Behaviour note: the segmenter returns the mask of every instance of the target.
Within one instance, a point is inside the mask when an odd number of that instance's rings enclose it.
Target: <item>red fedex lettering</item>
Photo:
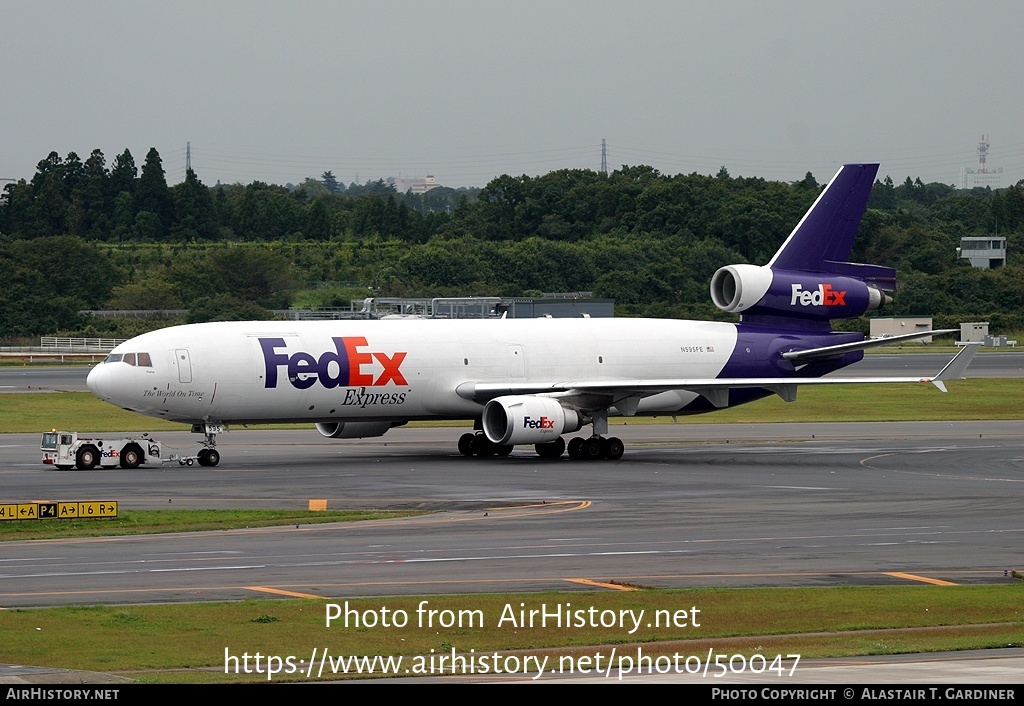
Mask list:
[[[396,352],[393,356],[389,357],[383,353],[375,352],[372,354],[383,366],[383,372],[374,384],[376,386],[381,386],[390,381],[403,386],[408,384],[405,378],[400,371],[400,367],[407,354],[406,352]]]
[[[372,374],[365,374],[360,371],[361,365],[372,363],[372,355],[369,353],[361,353],[357,351],[357,346],[368,346],[365,337],[347,337],[342,339],[344,343],[348,356],[349,372],[348,385],[353,386],[374,386]]]
[[[838,306],[845,305],[845,290],[834,290],[830,284],[823,284],[823,297],[825,306]]]

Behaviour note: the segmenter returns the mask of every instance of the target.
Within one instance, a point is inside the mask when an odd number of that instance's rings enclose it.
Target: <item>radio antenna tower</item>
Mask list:
[[[191,170],[190,142],[187,142],[186,147],[186,176]]]
[[[601,159],[601,171],[603,175],[607,176],[608,172],[607,167],[607,161],[606,140],[602,138]]]
[[[987,138],[987,135],[983,134],[978,144],[977,151],[979,159],[979,167],[978,172],[983,174],[988,173],[986,165],[987,155],[990,144]]]

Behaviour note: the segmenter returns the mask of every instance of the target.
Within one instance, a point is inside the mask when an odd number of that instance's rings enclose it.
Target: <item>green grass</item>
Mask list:
[[[190,426],[152,418],[126,411],[103,402],[88,392],[54,392],[50,393],[6,393],[0,396],[0,433],[39,432],[57,429],[94,432],[99,431],[187,431]]]
[[[195,682],[266,681],[266,675],[224,675],[225,650],[235,656],[260,654],[309,659],[313,648],[328,648],[331,655],[422,655],[450,653],[506,653],[547,655],[554,664],[564,655],[609,654],[613,644],[620,654],[635,654],[638,642],[646,655],[674,654],[706,656],[710,647],[718,654],[799,654],[802,658],[991,648],[1024,645],[1024,585],[1013,583],[984,586],[942,586],[657,590],[350,599],[347,604],[361,615],[379,618],[386,607],[393,623],[403,610],[409,619],[405,627],[346,627],[341,619],[326,627],[326,600],[254,600],[245,602],[133,606],[86,606],[0,611],[4,662],[117,673],[152,682]],[[552,608],[569,603],[574,610],[645,610],[641,628],[633,634],[620,627],[546,627],[498,623],[507,610]],[[422,600],[433,611],[480,611],[471,624],[469,618],[448,628],[418,623],[417,608]],[[683,617],[686,626],[647,627],[657,609]],[[332,599],[343,611],[347,599]]]
[[[877,421],[1019,419],[1024,413],[1024,379],[975,378],[947,383],[950,392],[944,395],[929,384],[805,386],[799,390],[797,403],[786,403],[776,396],[747,405],[693,418],[702,423],[842,421]],[[86,392],[59,393],[13,393],[0,395],[0,433],[35,432],[52,429],[67,429],[85,432],[135,431],[179,431],[188,429],[188,425],[160,420],[125,411],[103,402]],[[275,425],[279,428],[310,425]],[[651,418],[636,418],[643,422]]]
[[[347,511],[334,510],[316,511],[292,510],[230,510],[224,509],[192,510],[118,510],[118,517],[100,519],[30,520],[0,522],[0,541],[128,535],[217,530],[284,525],[356,521],[408,516],[422,513],[407,511],[398,512],[369,510]]]
[[[86,358],[84,362],[79,359],[73,359],[69,358],[63,362],[59,360],[45,360],[47,361],[36,360],[29,362],[27,353],[24,357],[4,356],[0,358],[0,367],[26,367],[37,368],[44,367],[73,367],[77,366],[85,368],[91,368],[93,364]],[[99,362],[106,354],[102,353],[98,353],[93,356],[95,362]],[[44,354],[32,354],[37,358],[41,358]]]

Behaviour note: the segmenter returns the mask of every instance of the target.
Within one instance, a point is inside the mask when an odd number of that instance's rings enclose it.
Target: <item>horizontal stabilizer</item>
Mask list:
[[[792,362],[797,363],[811,359],[829,357],[856,350],[863,350],[926,337],[958,333],[957,329],[947,329],[945,330],[933,330],[880,338],[873,338],[851,343],[829,346],[806,350],[794,351],[783,353],[783,358]]]

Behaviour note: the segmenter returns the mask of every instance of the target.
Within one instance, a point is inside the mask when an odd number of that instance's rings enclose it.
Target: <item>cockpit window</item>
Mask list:
[[[104,359],[104,363],[124,362],[131,366],[148,367],[153,367],[151,356],[148,352],[139,352],[141,353],[110,354]]]

